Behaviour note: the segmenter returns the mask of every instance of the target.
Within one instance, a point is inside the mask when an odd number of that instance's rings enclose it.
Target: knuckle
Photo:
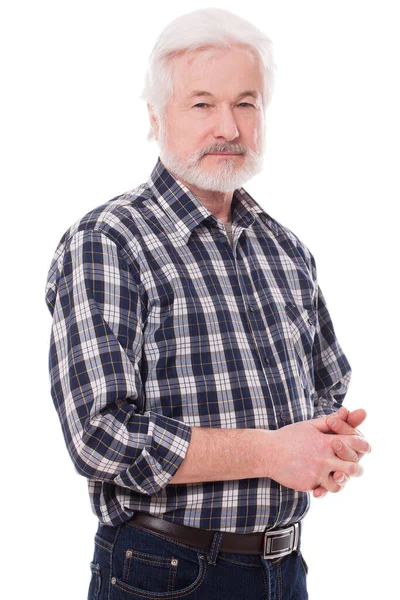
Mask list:
[[[332,446],[335,451],[335,452],[339,452],[343,447],[343,443],[339,440],[335,440],[332,442]]]
[[[348,474],[351,476],[353,476],[357,474],[358,469],[358,465],[354,463],[354,464],[349,465],[348,470]]]

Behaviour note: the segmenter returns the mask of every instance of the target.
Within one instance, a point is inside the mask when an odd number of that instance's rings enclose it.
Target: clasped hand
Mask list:
[[[366,453],[370,452],[371,447],[357,428],[366,418],[366,413],[362,408],[349,413],[343,406],[337,412],[329,416],[299,422],[280,428],[274,432],[274,442],[270,456],[270,476],[278,482],[287,487],[302,491],[313,491],[314,497],[323,497],[328,491],[335,493],[341,490],[351,477],[362,475],[363,469],[359,461]]]
[[[337,412],[327,417],[323,417],[317,421],[321,420],[326,427],[321,430],[328,435],[332,432],[337,435],[332,439],[331,446],[337,457],[344,461],[352,461],[357,464],[365,454],[371,452],[371,446],[365,439],[362,433],[356,429],[366,419],[366,410],[360,409],[350,412],[346,408],[342,407]],[[360,476],[363,472],[363,468],[359,463],[352,474],[347,474],[342,471],[336,471],[331,473],[329,477],[330,486],[328,489],[320,485],[313,490],[313,497],[320,498],[324,496],[330,491],[335,493],[341,490],[350,478],[350,475],[355,476]]]

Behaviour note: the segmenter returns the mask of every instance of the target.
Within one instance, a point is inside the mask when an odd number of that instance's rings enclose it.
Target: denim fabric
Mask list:
[[[157,534],[126,524],[111,528],[99,523],[95,541],[94,557],[91,565],[91,577],[88,600],[142,600],[146,599],[225,600],[308,600],[306,585],[307,567],[300,550],[282,558],[267,560],[260,555],[250,555],[226,553],[218,549],[223,536],[217,531],[210,549],[204,549],[180,543]]]

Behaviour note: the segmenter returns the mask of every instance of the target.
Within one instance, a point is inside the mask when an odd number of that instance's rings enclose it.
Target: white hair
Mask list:
[[[264,87],[262,98],[264,111],[270,102],[273,88],[275,66],[272,53],[272,42],[264,33],[248,21],[228,11],[215,8],[208,8],[194,11],[180,16],[167,25],[160,34],[151,53],[145,80],[145,86],[140,97],[152,106],[152,111],[160,123],[163,119],[165,108],[172,97],[173,91],[173,67],[171,63],[175,56],[183,54],[189,54],[194,51],[218,48],[230,48],[234,45],[242,45],[248,48],[258,58],[263,75]],[[152,126],[146,139],[151,140],[155,137]]]

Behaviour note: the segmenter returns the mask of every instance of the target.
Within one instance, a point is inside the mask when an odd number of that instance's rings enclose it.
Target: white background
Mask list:
[[[1,588],[8,587],[7,599],[32,597],[83,600],[87,594],[96,520],[90,509],[85,480],[76,474],[68,455],[50,394],[47,363],[51,319],[43,300],[46,276],[55,247],[67,227],[89,210],[147,180],[158,156],[156,142],[147,143],[148,119],[145,103],[140,99],[148,56],[161,29],[176,16],[204,6],[198,2],[68,1],[12,1],[3,3],[0,16],[1,72],[1,194],[2,436],[1,521],[2,547],[7,553]],[[293,230],[308,246],[316,258],[319,277],[340,342],[352,366],[353,376],[345,404],[350,409],[364,407],[369,414],[362,430],[374,448],[364,460],[364,477],[351,480],[343,492],[313,502],[304,526],[303,551],[310,568],[308,582],[311,600],[394,597],[397,583],[398,498],[395,491],[398,479],[396,434],[398,413],[399,269],[397,207],[399,200],[399,67],[400,49],[395,1],[245,1],[214,1],[213,6],[230,10],[253,22],[273,39],[277,69],[275,94],[267,112],[268,134],[264,172],[244,186],[273,217]]]

